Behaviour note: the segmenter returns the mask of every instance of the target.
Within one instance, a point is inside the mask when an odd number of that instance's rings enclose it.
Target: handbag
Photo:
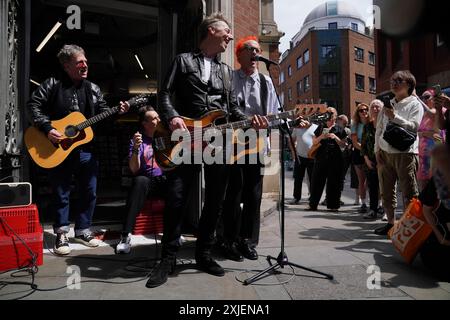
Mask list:
[[[389,230],[388,235],[397,251],[398,251],[409,265],[412,262],[422,246],[432,232],[432,228],[427,222],[423,214],[423,208],[420,200],[413,198],[399,221],[395,222],[394,226]]]
[[[390,121],[387,124],[385,131],[383,135],[383,139],[388,142],[391,146],[400,151],[405,151],[409,149],[411,145],[415,142],[417,135],[416,133],[406,129]]]

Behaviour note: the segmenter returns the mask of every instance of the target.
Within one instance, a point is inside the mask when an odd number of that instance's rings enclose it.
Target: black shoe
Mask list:
[[[328,211],[336,213],[337,212],[339,212],[339,208],[327,208]]]
[[[317,211],[317,207],[314,207],[310,205],[306,208],[305,207],[305,211]]]
[[[360,213],[367,213],[368,211],[367,205],[364,203],[364,205],[363,203],[358,211]]]
[[[232,243],[234,244],[223,244],[221,248],[221,250],[223,254],[224,257],[230,260],[241,262],[245,259],[244,258],[241,253],[237,250],[236,245],[236,243]]]
[[[387,223],[387,224],[374,230],[374,233],[378,235],[387,235],[389,230],[393,227],[393,224]]]
[[[294,199],[290,201],[289,204],[292,205],[298,205],[300,201],[300,199]]]
[[[172,273],[175,267],[176,261],[175,257],[171,258],[166,257],[162,259],[160,263],[154,268],[146,284],[147,289],[148,288],[154,288],[159,286],[163,284],[167,281],[168,277],[168,275]]]
[[[69,241],[66,233],[58,233],[56,239],[54,246],[54,252],[58,255],[66,255],[70,254],[71,250],[69,246]]]
[[[196,261],[197,267],[200,270],[212,275],[217,276],[224,276],[225,272],[223,268],[218,264],[209,256],[199,256],[201,257],[196,257]]]
[[[239,246],[239,250],[245,258],[249,259],[250,260],[257,260],[258,258],[258,254],[256,250],[247,243],[241,243]]]

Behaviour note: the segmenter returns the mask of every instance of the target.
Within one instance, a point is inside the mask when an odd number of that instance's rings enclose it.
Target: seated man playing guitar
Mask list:
[[[87,60],[83,49],[76,45],[64,45],[57,55],[64,72],[61,80],[50,78],[44,81],[33,93],[27,105],[32,122],[39,130],[38,134],[43,133],[56,147],[62,139],[64,132],[60,132],[52,126],[52,120],[62,119],[73,112],[80,112],[87,117],[91,117],[106,111],[109,109],[98,86],[87,80],[88,70]],[[92,145],[86,144],[75,149],[62,163],[48,171],[50,183],[53,191],[51,205],[56,220],[53,225],[56,236],[54,247],[54,252],[59,255],[66,255],[71,252],[67,235],[69,228],[69,204],[71,188],[72,175],[75,177],[79,193],[78,210],[75,225],[75,241],[90,247],[95,247],[99,246],[99,240],[95,239],[90,230],[91,222],[96,203],[96,195],[98,164]],[[129,103],[121,103],[120,109],[121,113],[128,111]]]

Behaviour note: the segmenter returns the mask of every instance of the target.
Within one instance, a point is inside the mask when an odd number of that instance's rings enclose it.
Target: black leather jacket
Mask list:
[[[165,122],[169,122],[173,118],[181,115],[187,117],[197,119],[209,111],[217,109],[221,109],[228,112],[230,121],[235,121],[247,119],[244,113],[239,109],[236,98],[232,92],[230,92],[229,105],[229,110],[227,110],[227,101],[225,91],[223,85],[224,84],[222,70],[228,73],[230,84],[226,84],[227,89],[231,87],[233,72],[229,66],[214,59],[211,64],[211,76],[208,83],[202,81],[202,71],[204,70],[203,55],[197,52],[179,54],[175,59],[167,75],[160,92],[159,101],[159,111],[160,115]]]
[[[77,97],[73,83],[67,77],[62,80],[58,80],[54,78],[49,78],[42,83],[33,93],[27,104],[29,118],[33,124],[46,134],[52,129],[51,121],[63,118],[73,111],[79,111]],[[81,85],[84,90],[86,98],[86,106],[84,112],[85,117],[88,118],[108,110],[108,108],[99,87],[90,81],[84,80]]]

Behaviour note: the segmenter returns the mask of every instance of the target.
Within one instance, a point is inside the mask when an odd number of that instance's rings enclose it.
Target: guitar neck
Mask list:
[[[82,130],[93,125],[98,122],[105,119],[110,116],[118,112],[121,109],[117,106],[112,108],[111,108],[108,110],[89,119],[77,125],[78,130]]]
[[[223,134],[228,129],[236,130],[237,129],[244,129],[252,127],[252,119],[246,119],[248,120],[243,120],[235,122],[223,124],[216,127],[214,128],[220,130]],[[267,115],[266,117],[269,123],[270,123],[277,120],[284,119],[291,117],[295,115],[295,110],[289,110],[291,111],[287,111],[280,113]]]

